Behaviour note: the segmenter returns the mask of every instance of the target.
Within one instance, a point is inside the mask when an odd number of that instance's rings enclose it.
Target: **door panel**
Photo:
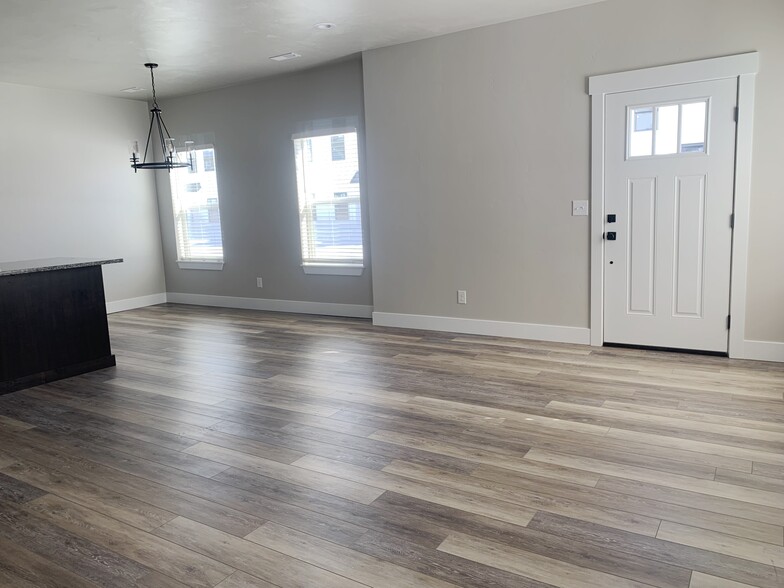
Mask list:
[[[656,239],[655,227],[656,195],[656,178],[630,179],[628,205],[629,213],[628,232],[629,236],[627,286],[628,313],[645,314],[651,315],[654,310],[654,271]]]
[[[617,224],[606,224],[606,231],[616,231],[616,239],[605,241],[605,270],[604,330],[606,342],[713,351],[727,351],[731,244],[730,216],[732,212],[735,139],[734,107],[737,95],[737,80],[731,79],[608,95],[606,102],[605,211],[617,216]]]
[[[674,255],[674,304],[673,315],[680,316],[702,317],[704,286],[703,262],[705,242],[705,176],[676,177],[675,214],[675,241],[673,245]]]

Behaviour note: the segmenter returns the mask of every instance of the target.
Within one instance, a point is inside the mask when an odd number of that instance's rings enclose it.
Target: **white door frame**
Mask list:
[[[729,357],[743,357],[746,305],[747,259],[748,251],[754,99],[756,74],[759,67],[759,53],[751,52],[745,54],[589,77],[589,93],[592,99],[591,130],[591,277],[590,298],[591,312],[590,327],[591,345],[600,346],[604,343],[603,309],[604,303],[604,245],[605,133],[605,102],[608,94],[713,80],[732,78],[738,78],[738,104],[739,114],[736,131],[736,149],[734,183],[734,225],[731,263]]]

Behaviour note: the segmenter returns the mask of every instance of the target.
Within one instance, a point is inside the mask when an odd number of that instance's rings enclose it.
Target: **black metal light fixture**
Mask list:
[[[143,157],[140,161],[140,153],[138,141],[134,141],[131,147],[131,166],[135,172],[141,169],[165,169],[170,171],[174,168],[192,168],[193,162],[192,142],[186,142],[186,160],[182,161],[176,149],[175,142],[171,136],[162,118],[162,112],[157,103],[153,70],[159,66],[155,63],[145,63],[144,66],[150,69],[153,106],[150,111],[151,115],[150,124]],[[159,140],[163,161],[146,161],[152,146],[153,134]],[[150,153],[153,160],[154,155]]]

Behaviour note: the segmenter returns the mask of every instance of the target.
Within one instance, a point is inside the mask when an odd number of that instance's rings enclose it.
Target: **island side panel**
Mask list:
[[[0,277],[0,394],[114,365],[115,361],[110,345],[101,266],[93,266],[20,274]]]

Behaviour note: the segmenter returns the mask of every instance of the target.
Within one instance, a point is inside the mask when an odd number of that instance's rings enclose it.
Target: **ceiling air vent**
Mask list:
[[[302,57],[300,56],[302,55],[294,52],[290,52],[282,54],[276,56],[270,57],[271,60],[276,61],[286,61]]]

